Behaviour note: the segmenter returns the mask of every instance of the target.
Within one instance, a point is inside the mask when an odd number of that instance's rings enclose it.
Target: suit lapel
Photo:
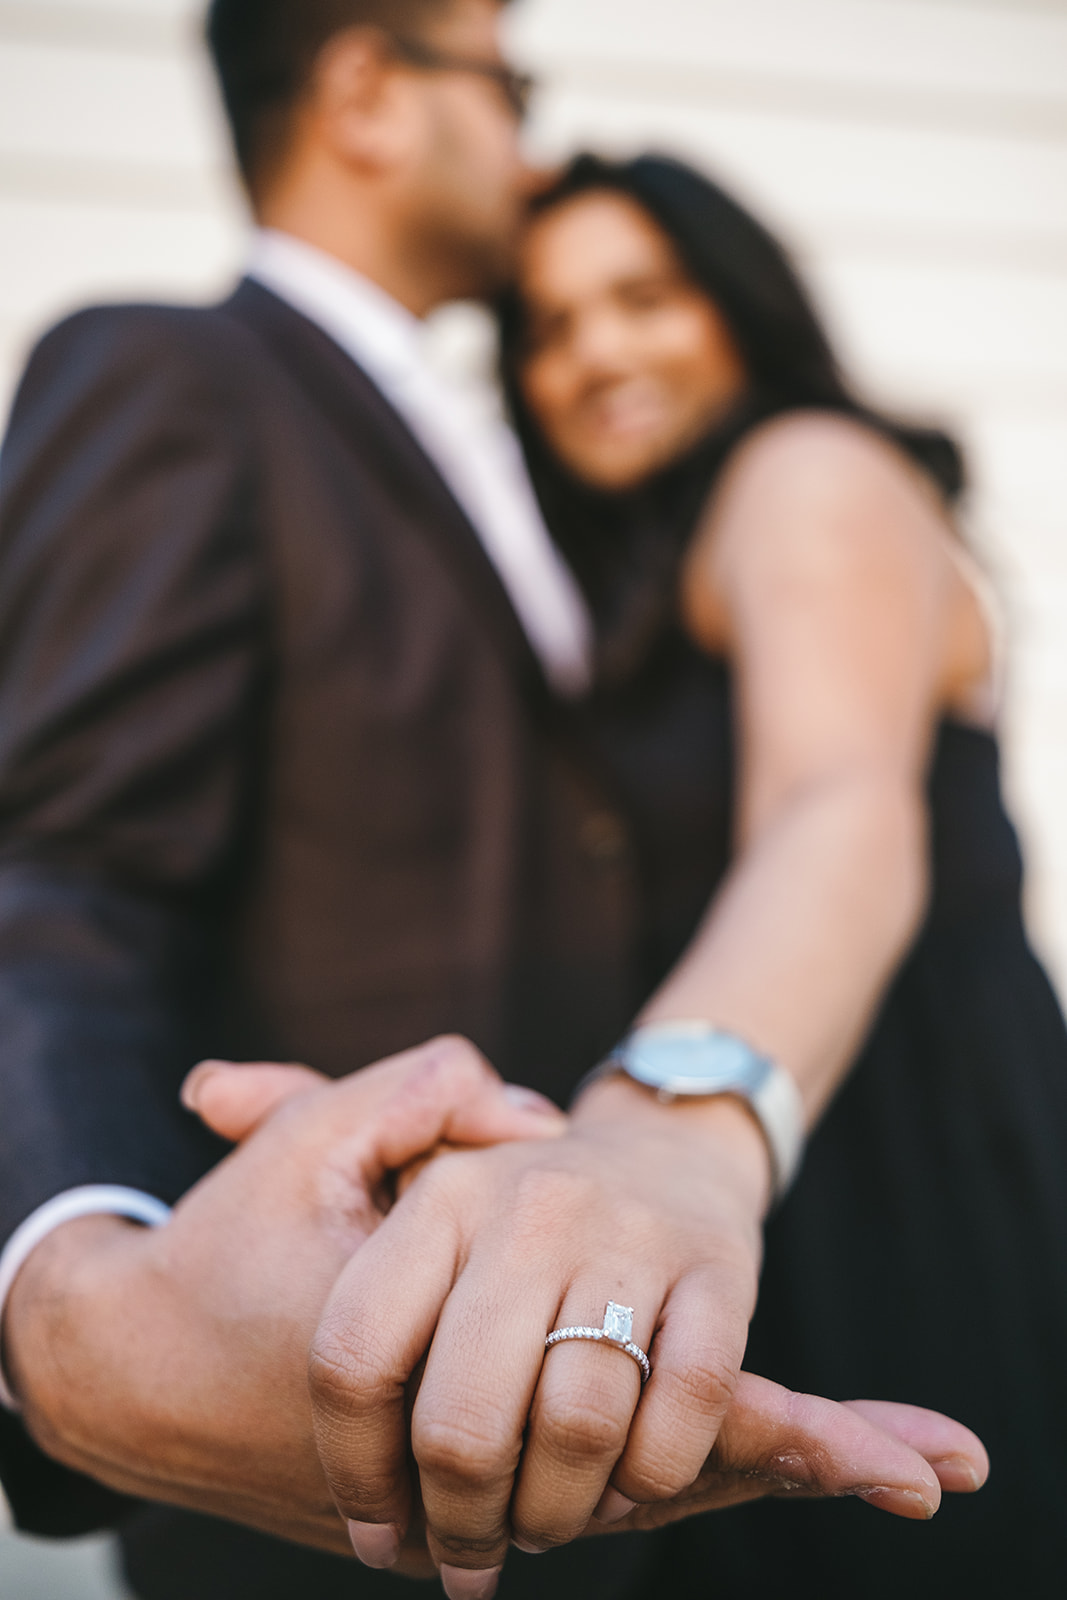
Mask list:
[[[362,459],[373,458],[375,472],[410,512],[422,535],[436,547],[462,582],[479,617],[489,627],[524,688],[541,701],[549,695],[543,671],[500,578],[484,550],[476,532],[435,465],[400,416],[359,365],[320,328],[266,288],[246,278],[222,309],[256,334],[297,381],[343,439]]]

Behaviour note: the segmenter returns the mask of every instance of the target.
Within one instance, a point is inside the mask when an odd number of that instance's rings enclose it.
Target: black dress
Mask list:
[[[1021,914],[1022,867],[1015,833],[1001,801],[997,745],[989,732],[948,720],[939,729],[930,767],[932,897],[925,925],[881,1006],[863,1050],[812,1140],[800,1178],[767,1229],[767,1257],[745,1366],[792,1387],[837,1398],[892,1398],[943,1410],[975,1428],[991,1453],[988,1487],[973,1497],[948,1496],[931,1525],[902,1522],[854,1501],[818,1504],[769,1502],[696,1520],[665,1535],[658,1573],[619,1593],[653,1597],[811,1596],[811,1600],[1026,1596],[1033,1600],[1067,1595],[1067,1031],[1051,987],[1028,944]],[[659,930],[654,962],[665,972],[691,931],[678,923],[682,880],[691,873],[695,806],[705,806],[704,847],[686,916],[695,918],[707,879],[720,880],[729,862],[733,781],[730,673],[675,637],[642,689],[601,705],[595,732],[641,824],[651,880],[669,890],[649,920]],[[663,783],[673,790],[674,827],[664,827]]]
[[[892,986],[854,1068],[811,1142],[800,1179],[768,1226],[766,1261],[746,1367],[796,1388],[837,1398],[892,1398],[944,1410],[974,1428],[990,1448],[993,1475],[974,1497],[948,1496],[931,1524],[905,1522],[852,1500],[819,1503],[768,1501],[691,1520],[653,1536],[605,1536],[536,1559],[512,1552],[500,1588],[501,1600],[852,1600],[1063,1600],[1067,1581],[1067,1033],[1054,995],[1027,942],[1020,913],[1021,866],[1016,837],[1000,801],[997,744],[983,731],[946,721],[930,763],[933,893],[927,923]],[[646,891],[645,987],[652,987],[682,951],[729,861],[733,786],[730,672],[674,634],[632,688],[598,696],[581,732],[609,771],[637,842]],[[152,1593],[162,1600],[237,1593],[277,1600],[426,1596],[434,1590],[218,1525],[217,1560],[210,1560],[211,1523],[188,1545],[168,1513],[147,1511],[126,1531],[127,1570],[138,1577],[142,1549],[154,1566]],[[160,1550],[173,1527],[172,1589],[160,1588]]]

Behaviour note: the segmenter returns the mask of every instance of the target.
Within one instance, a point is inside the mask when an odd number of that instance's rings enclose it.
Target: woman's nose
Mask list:
[[[576,357],[589,374],[599,377],[614,377],[626,374],[630,370],[629,346],[622,320],[608,309],[588,313],[578,322],[574,330],[573,346]]]

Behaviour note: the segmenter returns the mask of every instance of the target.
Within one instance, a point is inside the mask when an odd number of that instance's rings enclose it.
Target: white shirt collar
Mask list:
[[[516,438],[503,419],[433,369],[423,344],[423,323],[378,285],[311,244],[276,230],[260,229],[254,234],[246,272],[323,329],[363,370],[406,421],[462,506],[497,572],[551,683],[565,696],[582,693],[591,677],[592,623],[578,585],[545,527]]]
[[[275,229],[261,228],[253,233],[245,274],[272,290],[325,330],[387,392],[398,382],[402,382],[423,364],[420,320],[373,281],[322,250],[298,238]]]

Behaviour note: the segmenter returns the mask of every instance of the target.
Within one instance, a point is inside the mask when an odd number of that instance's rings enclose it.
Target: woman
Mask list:
[[[917,1543],[898,1525],[857,1521],[854,1506],[758,1506],[687,1525],[663,1594],[741,1593],[834,1596],[1059,1594],[1067,1567],[1064,1336],[1067,1331],[1067,1038],[1056,1003],[1022,931],[1017,841],[1000,804],[995,740],[996,646],[980,583],[951,521],[963,474],[958,451],[946,437],[898,426],[861,405],[846,385],[808,298],[778,244],[727,195],[686,166],[649,156],[620,166],[583,156],[538,204],[524,245],[516,294],[502,307],[504,380],[552,530],[583,581],[600,628],[600,676],[588,720],[666,879],[687,883],[687,914],[653,907],[649,978],[662,981],[642,1020],[703,1016],[777,1058],[797,1079],[816,1130],[800,1180],[767,1227],[765,1267],[745,1365],[819,1394],[880,1393],[933,1405],[968,1421],[991,1449],[993,1481],[973,1502],[954,1501]],[[653,827],[647,797],[673,791],[676,827]],[[686,843],[701,828],[699,860]]]

